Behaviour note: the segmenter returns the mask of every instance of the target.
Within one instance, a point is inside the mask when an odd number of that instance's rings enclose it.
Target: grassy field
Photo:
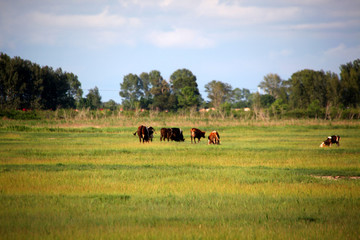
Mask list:
[[[191,120],[169,123],[149,121],[157,130],[166,125],[174,124],[183,128],[186,140],[182,143],[170,142],[160,142],[158,133],[152,143],[142,144],[132,134],[138,126],[138,121],[111,120],[82,122],[48,122],[0,120],[0,239],[7,239],[317,239],[360,239],[360,179],[354,178],[360,176],[360,122],[308,122],[304,121],[290,122],[283,121],[270,123],[225,121],[195,123]],[[207,145],[205,138],[197,145],[190,143],[189,131],[191,127],[199,127],[203,130],[210,131],[215,129],[220,132],[222,144],[218,146]],[[320,143],[333,133],[341,136],[341,147],[319,148]]]

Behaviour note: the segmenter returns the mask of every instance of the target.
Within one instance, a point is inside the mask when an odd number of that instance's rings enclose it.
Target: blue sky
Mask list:
[[[196,77],[202,97],[206,98],[204,87],[209,81],[216,80],[228,83],[234,88],[246,88],[256,92],[258,85],[268,73],[277,73],[283,79],[289,79],[294,72],[305,69],[322,70],[338,73],[340,65],[360,58],[360,0],[198,0],[64,0],[60,1],[42,0],[12,0],[0,2],[0,51],[12,57],[17,56],[55,69],[61,67],[63,71],[72,72],[77,75],[86,95],[88,89],[98,86],[103,101],[114,100],[120,104],[120,84],[128,73],[139,74],[157,69],[167,81],[174,71],[184,68],[191,70]]]

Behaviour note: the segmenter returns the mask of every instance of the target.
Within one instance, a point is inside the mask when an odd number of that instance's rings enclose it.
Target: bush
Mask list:
[[[233,109],[229,108],[229,105],[223,105],[221,109],[217,110],[213,110],[206,112],[199,112],[195,109],[180,110],[177,112],[164,112],[153,110],[136,111],[132,110],[122,111],[113,111],[106,109],[95,110],[85,109],[76,110],[74,109],[59,109],[54,111],[50,110],[18,110],[0,109],[0,118],[16,120],[63,120],[67,121],[76,120],[88,120],[97,119],[116,118],[120,117],[125,118],[147,118],[151,119],[182,118],[199,118],[203,120],[217,118],[234,118],[243,120],[258,119],[293,119],[316,118],[332,120],[333,119],[360,119],[360,108],[349,108],[345,109],[333,107],[327,110],[324,108],[318,108],[316,104],[306,109],[299,109],[287,110],[287,105],[274,102],[268,109],[260,108],[257,112],[253,110],[246,112],[242,109]]]
[[[25,109],[21,110],[11,110],[3,109],[5,110],[0,110],[0,117],[3,118],[13,119],[16,120],[16,119],[21,120],[37,120],[42,119],[38,115],[36,111],[28,110]]]
[[[345,109],[342,113],[342,119],[360,119],[360,109],[358,108],[349,108]]]
[[[284,116],[287,118],[296,118],[294,119],[304,118],[308,116],[307,110],[303,109],[293,109],[295,110],[290,110],[286,112],[285,112]]]

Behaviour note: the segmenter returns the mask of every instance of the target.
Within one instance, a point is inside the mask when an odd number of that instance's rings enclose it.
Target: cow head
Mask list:
[[[331,137],[329,137],[329,138],[325,140],[325,141],[321,143],[320,147],[326,147],[331,146]]]
[[[155,133],[155,129],[154,128],[150,126],[149,128],[148,126],[149,135],[151,135],[152,137],[153,133]]]

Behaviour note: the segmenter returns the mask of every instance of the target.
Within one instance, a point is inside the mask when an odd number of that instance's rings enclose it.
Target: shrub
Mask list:
[[[37,111],[27,110],[26,109],[22,110],[11,110],[3,109],[5,110],[0,110],[0,117],[3,118],[23,120],[36,120],[40,119],[40,116],[38,116]]]

